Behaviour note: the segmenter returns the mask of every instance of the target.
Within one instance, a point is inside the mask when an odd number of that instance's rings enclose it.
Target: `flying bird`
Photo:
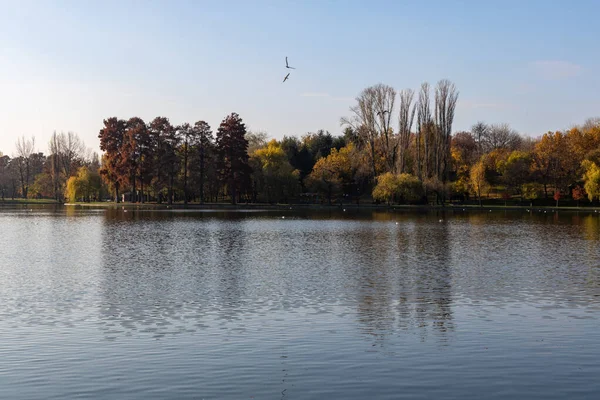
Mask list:
[[[288,58],[286,55],[286,68],[291,69],[296,69],[293,67],[289,66],[288,62]]]
[[[281,83],[284,83],[288,78],[290,74],[289,72],[284,78],[283,82]]]

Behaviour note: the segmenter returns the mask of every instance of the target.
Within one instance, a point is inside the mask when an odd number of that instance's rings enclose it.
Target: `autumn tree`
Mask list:
[[[600,198],[600,168],[595,162],[588,160],[584,160],[582,165],[584,172],[583,178],[584,182],[584,188],[590,202],[594,202],[594,199]]]
[[[266,198],[268,202],[284,200],[286,203],[288,198],[296,194],[299,188],[299,171],[295,170],[288,161],[285,153],[277,141],[273,138],[265,147],[255,150],[250,159],[253,171],[255,186],[257,185],[266,194]]]
[[[324,194],[327,198],[330,205],[334,196],[342,192],[343,187],[351,182],[355,173],[356,167],[353,161],[354,153],[354,146],[350,144],[339,150],[332,149],[331,153],[326,157],[319,159],[315,165],[307,180],[307,186],[317,192]]]
[[[571,156],[575,163],[579,165],[590,151],[596,149],[600,148],[600,126],[596,126],[593,124],[585,124],[583,128],[576,127],[566,132],[565,132]]]
[[[372,195],[374,200],[384,201],[391,204],[394,199],[408,203],[414,202],[422,198],[423,192],[423,183],[415,176],[407,173],[395,174],[389,172],[378,176],[377,179],[377,183],[373,190]]]
[[[462,195],[468,195],[470,184],[470,178],[469,173],[471,166],[475,163],[478,158],[477,154],[478,154],[477,144],[474,138],[470,132],[458,132],[452,136],[451,145],[451,158],[452,170],[454,173],[454,178],[453,189],[455,193]]]
[[[132,117],[127,121],[122,144],[120,150],[124,173],[123,180],[130,185],[131,201],[135,202],[142,199],[144,195],[144,178],[145,167],[144,163],[147,162],[148,152],[150,145],[150,139],[145,122],[140,117]],[[139,200],[137,197],[137,186],[138,180],[141,186],[141,195]]]
[[[484,158],[473,165],[470,171],[470,180],[471,186],[476,195],[477,195],[480,207],[482,206],[482,193],[487,189],[488,185],[486,178],[485,163]]]
[[[120,153],[124,138],[126,126],[126,121],[113,117],[103,120],[104,126],[99,132],[100,148],[104,153],[100,173],[104,180],[112,186],[115,196],[115,202],[119,203],[119,190],[125,174],[125,167]]]
[[[502,179],[508,188],[510,188],[518,194],[522,194],[520,190],[521,186],[529,181],[531,177],[531,173],[530,170],[532,161],[530,154],[520,151],[512,151],[509,155],[506,161],[501,162],[501,167]]]
[[[399,192],[399,183],[398,176],[391,172],[387,172],[380,175],[376,179],[376,184],[372,192],[372,196],[374,200],[379,201],[385,201],[389,205],[391,204],[394,198]]]
[[[79,200],[88,202],[94,199],[99,199],[101,188],[101,179],[100,174],[90,171],[88,167],[84,166],[77,171],[77,175],[69,178],[66,187],[66,197],[71,202],[75,202]]]
[[[559,205],[559,201],[562,196],[561,195],[560,191],[557,188],[554,193],[553,197],[556,202],[556,207],[560,206]]]
[[[563,188],[567,186],[569,182],[575,180],[575,173],[578,166],[569,151],[569,144],[564,133],[559,131],[554,133],[550,132],[546,133],[536,145],[534,149],[532,170],[537,178],[537,181],[543,185],[545,198],[548,198],[548,186],[553,185],[554,187]]]
[[[423,185],[421,181],[415,176],[411,174],[406,173],[402,173],[398,175],[398,182],[399,190],[398,194],[400,199],[401,200],[408,203],[412,203],[422,199],[423,195]]]
[[[579,203],[584,197],[585,199],[585,192],[583,188],[579,185],[578,185],[572,189],[572,197],[577,203],[577,207],[579,207]]]
[[[227,189],[228,194],[230,195],[232,204],[236,204],[238,194],[241,198],[242,191],[248,187],[251,170],[248,161],[248,142],[245,137],[246,133],[246,128],[244,123],[237,113],[232,113],[223,120],[218,129],[216,137],[216,147],[219,158],[218,163],[221,178]]]
[[[540,198],[543,193],[543,186],[538,183],[527,183],[522,186],[521,190],[524,198],[530,201],[530,206],[533,207],[533,200]]]

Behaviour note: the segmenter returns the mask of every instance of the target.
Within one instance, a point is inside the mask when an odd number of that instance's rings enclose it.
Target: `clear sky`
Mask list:
[[[214,129],[229,112],[238,112],[250,129],[266,131],[273,138],[325,129],[335,134],[342,132],[339,123],[361,89],[380,82],[399,89],[418,88],[423,80],[434,84],[443,77],[454,81],[460,92],[454,130],[468,129],[475,121],[506,122],[525,135],[538,136],[549,130],[564,129],[600,114],[600,30],[598,1],[354,1],[350,0],[260,1],[0,1],[0,151],[12,155],[18,135],[35,136],[38,150],[45,152],[52,131],[74,131],[93,149],[98,150],[97,135],[104,118],[138,116],[148,121],[157,116],[168,116],[173,124],[206,120]],[[297,69],[283,85],[285,55]]]

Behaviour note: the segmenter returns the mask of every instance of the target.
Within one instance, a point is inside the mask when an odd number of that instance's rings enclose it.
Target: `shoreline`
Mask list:
[[[467,211],[526,211],[530,212],[539,211],[599,212],[600,207],[589,206],[585,207],[553,206],[515,206],[493,205],[460,205],[456,204],[442,205],[406,205],[346,204],[327,205],[321,204],[272,204],[256,203],[230,204],[220,203],[190,204],[186,205],[177,203],[172,205],[152,203],[114,203],[64,203],[63,205],[69,207],[125,208],[172,210],[221,210],[225,211],[230,210],[334,210],[362,210],[399,211],[456,211],[460,212]]]
[[[595,212],[600,212],[600,207],[594,206],[577,207],[573,206],[529,206],[515,205],[511,206],[497,205],[451,204],[443,205],[387,205],[366,203],[362,204],[350,203],[329,205],[325,204],[281,204],[247,203],[232,204],[228,203],[207,203],[203,204],[193,203],[189,204],[177,203],[172,205],[155,203],[132,203],[96,202],[86,203],[82,202],[72,203],[59,203],[53,200],[36,200],[32,201],[18,200],[0,200],[0,207],[7,206],[47,206],[51,205],[59,207],[118,208],[160,210],[224,210],[286,210],[290,209],[301,210],[330,210],[343,209],[355,210],[408,211],[456,211],[460,212],[467,211],[530,211],[528,212],[538,211]]]

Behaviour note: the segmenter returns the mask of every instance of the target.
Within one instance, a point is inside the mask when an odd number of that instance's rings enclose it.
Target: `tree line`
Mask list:
[[[105,119],[99,133],[101,158],[87,150],[76,134],[54,133],[49,146],[49,157],[35,151],[35,141],[21,138],[17,141],[17,154],[12,158],[0,155],[0,191],[3,197],[51,197],[58,200],[87,201],[106,199],[110,195],[114,201],[181,203],[232,202],[262,202],[266,203],[360,201],[424,204],[434,202],[443,204],[449,201],[474,202],[489,198],[515,202],[531,202],[538,198],[580,201],[600,200],[600,119],[593,119],[566,131],[549,132],[537,138],[522,136],[507,124],[476,122],[469,131],[453,132],[452,128],[459,93],[452,82],[442,79],[434,87],[424,82],[418,90],[404,89],[398,92],[391,86],[379,84],[364,89],[358,96],[347,117],[340,118],[343,134],[336,136],[322,130],[299,137],[285,136],[280,140],[270,140],[265,132],[248,132],[239,114],[233,113],[224,118],[214,134],[209,124],[201,120],[193,124],[172,125],[167,117],[158,117],[147,123],[137,116],[126,120],[113,117]]]
[[[75,132],[60,133],[54,132],[48,145],[49,155],[37,151],[35,137],[28,138],[20,137],[15,144],[16,153],[11,157],[0,152],[0,200],[20,198],[38,199],[42,198],[51,199],[62,202],[66,194],[67,182],[82,169],[97,173],[100,167],[100,163],[98,155],[86,146]],[[102,186],[100,181],[96,179],[97,190],[95,198],[100,199]]]

